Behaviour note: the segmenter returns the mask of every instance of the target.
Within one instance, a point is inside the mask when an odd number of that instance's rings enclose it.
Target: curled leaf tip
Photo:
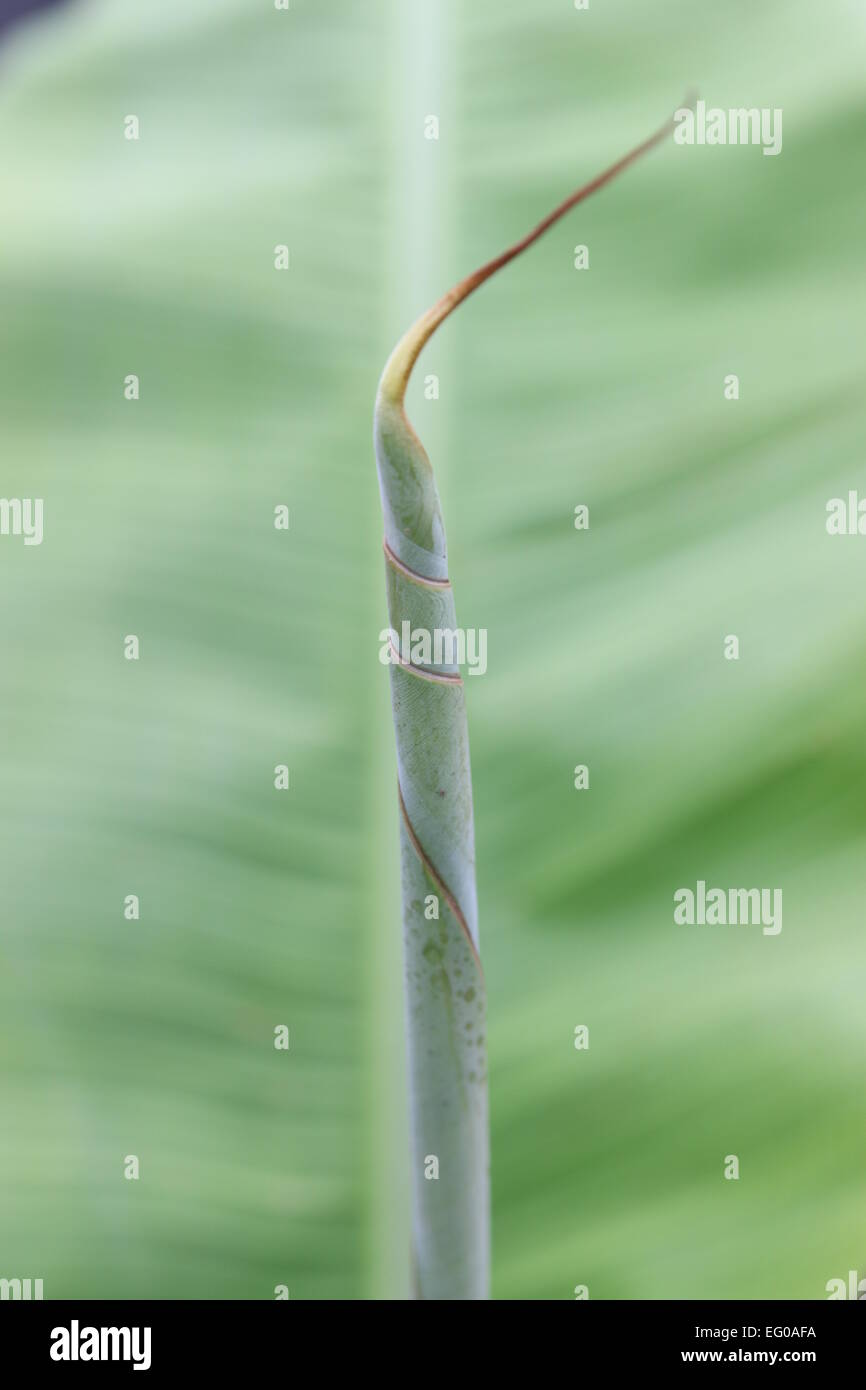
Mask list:
[[[649,137],[598,175],[574,191],[523,238],[456,284],[412,325],[396,345],[385,366],[379,386],[379,399],[393,407],[402,406],[412,369],[421,351],[440,324],[476,289],[499,270],[526,250],[571,209],[603,187],[663,140],[674,128],[676,118],[672,115]],[[691,90],[684,99],[683,107],[694,108],[698,95]]]

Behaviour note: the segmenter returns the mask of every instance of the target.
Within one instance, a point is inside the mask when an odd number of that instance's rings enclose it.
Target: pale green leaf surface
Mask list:
[[[408,1131],[404,1095],[395,758],[378,634],[387,621],[369,415],[380,368],[395,339],[432,299],[654,126],[693,82],[710,102],[784,107],[784,151],[666,148],[583,208],[445,324],[417,367],[408,412],[437,469],[460,623],[489,629],[488,674],[466,683],[474,785],[480,928],[488,995],[495,1296],[566,1299],[583,1282],[594,1297],[812,1297],[866,1259],[863,1147],[864,541],[826,536],[825,501],[866,485],[863,308],[864,18],[844,0],[591,5],[493,0],[441,7],[298,0],[287,16],[237,0],[134,8],[92,0],[16,33],[0,52],[0,128],[4,131],[0,428],[4,496],[45,496],[46,542],[33,549],[0,537],[2,924],[0,928],[0,1273],[45,1278],[46,1297],[268,1297],[284,1282],[295,1299],[400,1295],[408,1288]],[[674,928],[671,893],[697,880],[784,887],[783,933]],[[439,22],[445,37],[437,62],[413,34]],[[120,133],[128,110],[141,114],[143,139],[131,147]],[[123,922],[122,900],[140,893],[142,922]],[[140,635],[142,661],[123,662],[122,638]],[[291,505],[291,532],[272,530],[276,503]],[[273,791],[275,763],[291,765],[291,791]],[[291,271],[272,270],[275,243],[291,246]],[[422,140],[428,111],[441,115],[439,144]],[[124,402],[121,382],[139,372],[142,400]],[[740,1155],[741,1181],[721,1179],[725,1154]],[[591,766],[590,792],[572,790],[576,763]],[[728,371],[741,375],[740,402],[722,399]],[[288,1055],[271,1045],[277,1023],[292,1029]],[[742,642],[738,664],[720,656],[728,632]],[[591,530],[574,532],[573,508],[591,506]],[[141,1181],[121,1177],[127,1153],[140,1155]],[[572,269],[577,243],[590,246],[590,271]],[[571,1046],[579,1023],[591,1027],[588,1053]],[[440,400],[423,397],[428,372],[440,375]]]

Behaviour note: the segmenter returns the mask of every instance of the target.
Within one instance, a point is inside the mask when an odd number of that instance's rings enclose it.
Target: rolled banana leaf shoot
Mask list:
[[[429,661],[416,659],[400,637],[405,632],[457,632],[454,598],[449,576],[444,522],[431,464],[404,411],[405,390],[415,361],[437,326],[475,289],[534,242],[572,207],[599,189],[664,138],[674,128],[672,119],[641,145],[570,196],[522,240],[455,286],[404,335],[385,366],[375,404],[374,441],[384,519],[385,572],[390,629],[394,637],[389,671],[396,742],[401,851],[408,1074],[410,1095],[412,1216],[416,1296],[426,1299],[486,1299],[489,1295],[489,1161],[485,984],[480,963],[471,775],[464,685],[447,640]]]

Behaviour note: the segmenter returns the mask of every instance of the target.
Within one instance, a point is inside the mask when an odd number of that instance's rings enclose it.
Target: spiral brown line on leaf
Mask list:
[[[465,936],[482,981],[484,976],[479,954],[464,914],[455,897],[422,846],[409,817],[398,779],[398,798],[402,818],[412,845],[427,872],[439,888],[441,895],[447,903]]]
[[[463,686],[463,680],[459,673],[441,673],[417,665],[404,659],[389,636],[390,650],[395,662],[400,668],[417,677],[435,683],[453,686]]]
[[[423,587],[433,590],[443,590],[451,587],[450,579],[431,579],[410,567],[398,558],[385,539],[383,537],[383,548],[387,562],[395,569],[413,582]]]

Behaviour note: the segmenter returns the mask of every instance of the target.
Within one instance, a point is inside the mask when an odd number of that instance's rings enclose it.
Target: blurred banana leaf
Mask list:
[[[512,1298],[637,1297],[815,1297],[866,1259],[863,919],[866,541],[826,535],[826,500],[866,486],[863,305],[864,16],[845,0],[594,5],[583,13],[564,3],[298,0],[288,13],[232,0],[127,7],[89,0],[11,29],[1,50],[0,433],[3,496],[45,498],[44,544],[0,536],[0,874],[0,1276],[43,1277],[46,1297],[273,1298],[401,1297],[408,1289],[407,1161],[393,753],[378,633],[385,623],[371,416],[377,374],[391,344],[424,306],[663,118],[693,82],[711,104],[783,107],[784,150],[668,147],[576,214],[436,336],[417,370],[408,409],[438,472],[461,624],[488,628],[488,674],[467,683],[489,1027],[495,1296]],[[697,881],[784,889],[784,930],[675,928],[672,893]],[[740,661],[722,659],[726,634],[740,636]],[[590,766],[590,790],[573,790],[575,764]],[[291,507],[289,532],[273,529],[277,504]],[[125,635],[140,637],[140,661],[124,660]],[[126,895],[140,896],[141,921],[124,919]],[[740,400],[724,400],[726,374],[739,374]],[[274,270],[275,245],[290,247],[290,270]],[[590,506],[590,530],[574,531],[577,504]],[[740,1182],[722,1178],[730,1153],[740,1157]],[[574,270],[576,244],[589,246],[590,270]],[[291,1029],[288,1053],[272,1046],[277,1025]],[[285,763],[291,789],[274,790],[274,766]],[[140,400],[123,398],[128,373],[140,377]],[[139,115],[140,140],[123,137],[127,114]]]

